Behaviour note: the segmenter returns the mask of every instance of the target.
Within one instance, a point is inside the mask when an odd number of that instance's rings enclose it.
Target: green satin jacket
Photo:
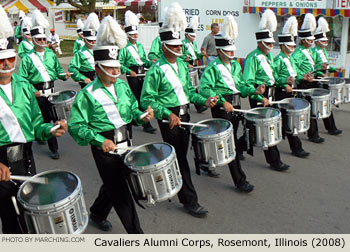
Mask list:
[[[155,58],[159,59],[163,53],[161,46],[162,43],[160,37],[161,36],[157,36],[153,41],[151,47],[151,48],[148,55],[148,58],[151,62]]]
[[[142,65],[138,63],[134,57],[130,50],[134,50],[135,53],[138,53],[140,59],[143,63],[144,66],[148,68],[150,67],[152,63],[148,60],[145,52],[143,47],[141,43],[136,42],[136,46],[131,44],[128,40],[127,46],[120,50],[119,53],[119,60],[121,64],[121,73],[123,74],[125,73],[130,74],[132,70],[128,68],[131,66],[138,66]]]
[[[77,40],[75,40],[73,47],[73,54],[77,53],[77,52],[83,48],[84,45],[85,47],[85,43],[84,40],[79,37]]]
[[[92,50],[88,49],[85,44],[80,51],[75,53],[72,59],[68,68],[68,71],[74,73],[71,77],[75,82],[83,81],[87,78],[85,76],[79,72],[79,70],[85,72],[95,71],[94,64],[94,59]]]
[[[20,58],[22,58],[32,50],[34,49],[34,44],[26,39],[23,39],[19,45],[18,50],[18,54]]]

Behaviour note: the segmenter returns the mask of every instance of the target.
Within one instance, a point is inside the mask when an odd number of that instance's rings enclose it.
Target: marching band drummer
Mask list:
[[[52,121],[50,113],[50,104],[46,95],[54,92],[54,81],[58,79],[65,80],[70,78],[70,73],[64,73],[56,55],[53,51],[47,48],[45,30],[49,24],[43,15],[39,10],[35,10],[32,15],[32,26],[31,33],[34,44],[34,49],[24,56],[19,68],[19,75],[29,81],[33,85],[36,90],[35,94],[45,122],[48,123]],[[51,152],[50,157],[53,159],[59,159],[59,156],[57,139],[54,137],[47,141]]]
[[[64,121],[56,122],[62,126],[51,133],[52,124],[43,123],[43,119],[31,85],[27,80],[14,73],[16,58],[16,53],[14,49],[7,49],[8,43],[6,38],[13,35],[13,29],[3,8],[0,7],[0,90],[0,193],[0,217],[2,224],[2,233],[7,234],[17,234],[25,232],[23,220],[18,221],[16,212],[11,198],[16,196],[20,184],[11,180],[10,175],[26,175],[28,176],[36,174],[34,159],[31,146],[34,139],[46,140],[54,136],[62,136],[68,128]]]
[[[32,26],[31,21],[31,20],[29,17],[25,16],[22,21],[21,30],[22,28],[23,39],[18,48],[18,55],[21,59],[22,58],[30,51],[34,48],[34,43],[33,45],[32,38],[30,32]]]
[[[139,104],[144,78],[143,76],[138,76],[138,74],[145,74],[145,67],[148,68],[157,60],[155,58],[151,63],[147,58],[144,48],[141,43],[137,42],[138,36],[138,32],[137,27],[139,23],[139,19],[132,11],[128,10],[125,14],[125,25],[124,29],[128,37],[128,42],[127,46],[120,50],[119,54],[119,58],[121,65],[121,72],[122,74],[126,73],[128,83]],[[149,133],[153,133],[157,130],[149,123],[143,124],[143,131]]]
[[[138,217],[131,193],[129,189],[124,171],[125,167],[123,160],[122,151],[118,150],[117,155],[108,153],[115,151],[117,146],[126,148],[130,140],[126,131],[126,126],[133,121],[139,125],[149,122],[153,117],[153,111],[148,107],[148,114],[145,118],[140,119],[142,112],[139,110],[137,101],[127,83],[119,79],[121,66],[118,60],[118,50],[126,46],[127,40],[126,35],[117,22],[111,16],[107,16],[102,21],[97,34],[97,43],[93,50],[96,67],[95,66],[97,78],[79,92],[72,107],[69,123],[69,131],[75,141],[81,145],[91,145],[92,153],[103,183],[101,188],[99,197],[105,196],[113,205],[124,227],[128,233],[143,233]],[[106,209],[99,209],[99,212],[104,212]],[[106,205],[102,204],[99,206],[103,207]],[[99,204],[95,200],[95,204]]]
[[[74,55],[72,59],[68,68],[69,72],[73,73],[72,78],[74,81],[78,82],[82,89],[89,83],[94,80],[96,74],[95,71],[95,64],[92,50],[96,43],[96,33],[100,24],[98,17],[95,13],[90,13],[88,17],[82,32],[83,36],[84,46],[78,51]]]
[[[180,39],[180,32],[187,27],[186,17],[181,6],[176,2],[170,5],[167,11],[160,35],[162,42],[163,55],[147,72],[141,95],[141,105],[145,108],[150,105],[153,109],[160,128],[162,137],[164,141],[174,146],[179,166],[183,181],[183,185],[178,195],[180,201],[189,214],[196,217],[205,217],[208,211],[198,203],[198,199],[197,194],[191,180],[189,164],[186,157],[189,143],[189,129],[181,127],[181,121],[187,122],[190,120],[189,111],[189,103],[192,102],[199,105],[204,105],[212,107],[216,104],[216,98],[210,97],[207,99],[196,93],[194,87],[192,86],[187,65],[184,61],[180,60],[182,43]],[[171,123],[163,123],[161,119],[167,119]]]
[[[251,108],[257,107],[257,102],[263,102],[264,107],[265,106],[269,105],[269,99],[274,99],[275,93],[275,87],[279,84],[275,82],[278,78],[277,74],[274,68],[274,60],[271,51],[275,41],[273,37],[273,32],[276,30],[277,24],[276,16],[272,10],[267,9],[263,14],[259,24],[259,30],[256,34],[256,38],[259,46],[247,56],[244,67],[243,79],[247,85],[254,87],[265,83],[266,87],[264,95],[253,95],[249,97],[249,100]],[[281,161],[279,151],[276,145],[268,148],[268,150],[264,150],[266,161],[270,164],[270,168],[277,171],[286,171],[290,166]]]
[[[211,62],[206,69],[201,77],[200,92],[204,97],[217,96],[218,98],[217,105],[211,109],[213,119],[214,118],[222,118],[228,120],[232,123],[234,130],[234,140],[237,144],[237,132],[240,120],[238,116],[231,113],[234,112],[234,108],[240,109],[240,104],[232,104],[234,95],[245,97],[248,95],[259,94],[264,94],[264,87],[263,85],[257,88],[246,86],[243,81],[241,67],[239,63],[233,60],[236,47],[234,41],[238,35],[238,27],[236,22],[231,15],[226,18],[222,33],[215,36],[215,40],[218,56],[218,58]],[[238,150],[239,146],[236,144],[237,155],[235,160],[228,164],[232,178],[236,186],[239,191],[249,193],[255,188],[246,179],[246,175],[242,169],[240,161],[238,157],[242,152]]]
[[[23,38],[22,37],[22,28],[21,30],[23,20],[26,15],[25,14],[23,11],[24,10],[19,10],[19,15],[18,13],[20,22],[16,27],[15,31],[15,35],[16,43],[19,44],[20,44]]]
[[[152,61],[153,62],[157,61],[161,57],[163,53],[162,48],[162,44],[159,34],[152,42],[150,50],[148,54],[148,59]],[[159,32],[162,27],[164,18],[162,18],[162,20],[158,23],[159,27]],[[166,13],[167,11],[167,7],[165,7],[163,11],[163,13]]]
[[[278,35],[279,43],[281,51],[274,59],[274,66],[278,77],[277,81],[280,87],[276,89],[276,100],[281,100],[285,98],[293,97],[292,92],[293,88],[296,88],[297,81],[307,78],[307,74],[305,77],[298,74],[298,70],[295,64],[294,60],[291,56],[294,51],[296,46],[295,42],[295,38],[297,34],[298,27],[298,23],[297,18],[293,16],[288,19],[283,28],[282,33]],[[287,137],[291,151],[294,156],[302,158],[307,157],[310,153],[306,152],[302,147],[301,141],[299,137],[295,136],[291,133],[285,133]],[[286,88],[286,91],[281,90]]]
[[[75,41],[73,47],[73,54],[77,53],[81,49],[82,49],[85,44],[83,33],[84,24],[81,19],[78,19],[77,22],[77,30],[78,37]]]

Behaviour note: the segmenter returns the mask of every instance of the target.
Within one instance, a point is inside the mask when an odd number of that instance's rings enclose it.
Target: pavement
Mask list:
[[[290,165],[290,169],[285,172],[277,172],[268,168],[262,149],[254,148],[254,156],[245,154],[246,159],[242,162],[242,166],[247,175],[248,181],[255,186],[255,190],[248,194],[240,193],[236,191],[227,166],[216,168],[222,176],[215,178],[195,174],[192,148],[188,152],[188,158],[192,172],[192,179],[198,194],[200,204],[206,207],[209,211],[208,217],[201,219],[195,218],[186,213],[176,196],[169,201],[157,203],[155,207],[143,209],[137,208],[142,227],[145,233],[154,234],[278,234],[296,234],[329,233],[340,234],[350,233],[350,204],[349,199],[350,183],[350,126],[349,122],[350,104],[344,104],[338,108],[332,107],[337,127],[343,131],[343,135],[333,136],[326,133],[322,120],[318,121],[320,135],[327,140],[322,144],[315,144],[308,141],[305,133],[299,136],[302,141],[304,149],[312,154],[307,158],[302,159],[292,156],[287,140],[283,140],[278,146],[282,161]],[[57,169],[71,171],[77,174],[81,180],[87,209],[91,206],[98,193],[101,181],[89,147],[82,147],[75,143],[68,133],[58,140],[61,156],[60,160],[52,160],[49,156],[48,147],[34,143],[33,148],[38,172]],[[89,224],[85,233],[90,234],[122,234],[126,232],[113,208],[108,218],[114,226],[110,232],[104,232]],[[162,141],[159,130],[154,134],[148,134],[143,132],[141,127],[133,127],[133,144],[137,145],[157,141]],[[81,87],[69,79],[66,83],[58,80],[55,84],[57,90],[73,89],[78,91]],[[191,104],[191,122],[197,122],[211,117],[209,109],[199,115]],[[60,58],[63,69],[67,70],[71,58]],[[243,109],[249,109],[248,99],[242,99]],[[158,128],[157,122],[153,121],[152,125]]]

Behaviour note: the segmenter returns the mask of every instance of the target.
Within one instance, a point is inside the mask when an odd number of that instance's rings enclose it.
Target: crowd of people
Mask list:
[[[251,108],[270,105],[271,101],[292,97],[294,88],[305,89],[318,87],[315,78],[328,76],[329,72],[342,71],[329,65],[326,48],[328,27],[326,20],[320,16],[317,27],[315,17],[311,14],[306,14],[300,31],[296,18],[292,16],[287,21],[279,38],[280,53],[275,57],[270,53],[276,41],[273,36],[277,23],[274,11],[266,10],[261,19],[259,30],[256,34],[257,47],[247,55],[243,72],[239,63],[234,60],[236,47],[235,42],[238,36],[238,25],[232,16],[226,17],[221,33],[217,24],[212,24],[210,33],[204,40],[199,53],[195,40],[198,22],[196,17],[188,27],[185,14],[179,3],[173,3],[169,7],[148,55],[138,40],[139,17],[130,11],[126,11],[124,29],[109,15],[100,22],[96,13],[91,13],[84,24],[81,20],[76,21],[78,38],[74,44],[74,54],[67,72],[63,71],[55,52],[59,39],[53,29],[48,39],[44,33],[50,24],[38,10],[32,12],[32,18],[22,16],[18,54],[22,60],[20,64],[18,74],[14,73],[17,56],[15,49],[9,49],[7,38],[13,36],[13,30],[4,9],[0,9],[0,123],[0,211],[3,233],[25,233],[25,223],[22,217],[17,215],[11,198],[17,194],[20,183],[11,179],[11,175],[33,176],[36,172],[32,148],[32,141],[47,141],[53,159],[60,159],[57,139],[67,131],[79,145],[90,146],[102,183],[96,199],[90,209],[90,220],[102,230],[107,231],[113,228],[107,217],[114,207],[127,233],[143,233],[132,194],[129,188],[126,167],[123,161],[126,151],[116,150],[117,146],[130,146],[132,141],[132,126],[142,126],[144,132],[152,134],[158,133],[151,123],[154,117],[158,124],[163,141],[174,146],[183,183],[177,195],[186,212],[195,217],[205,217],[209,211],[200,204],[191,176],[191,170],[187,157],[190,135],[189,128],[181,123],[190,122],[189,103],[195,104],[199,114],[209,107],[213,118],[226,119],[232,123],[237,155],[228,165],[235,186],[239,192],[249,193],[255,189],[248,181],[242,166],[243,152],[247,151],[245,137],[239,138],[237,134],[241,119],[234,111],[241,108],[240,99],[248,97]],[[66,82],[70,77],[81,86],[73,104],[68,122],[64,120],[53,122],[48,96],[56,91],[54,83],[58,78]],[[286,171],[290,166],[282,161],[276,144],[264,151],[266,161],[274,171]],[[197,66],[199,59],[205,57],[207,65],[201,76],[199,90],[192,86],[189,69]],[[310,154],[304,150],[300,138],[290,133],[286,133],[292,153],[295,157],[304,158]],[[325,140],[319,136],[316,119],[311,119],[308,137],[312,143],[321,143]],[[330,135],[338,135],[342,131],[336,128],[333,114],[323,121]],[[216,171],[200,166],[204,173],[212,177],[220,176]],[[119,78],[121,74],[126,74],[127,83]],[[185,31],[185,40],[180,40],[181,31]],[[300,37],[300,45],[296,47],[296,36]]]

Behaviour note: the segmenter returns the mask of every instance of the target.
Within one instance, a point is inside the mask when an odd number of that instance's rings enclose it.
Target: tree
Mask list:
[[[58,6],[60,3],[68,1],[66,2],[68,3],[74,7],[75,7],[81,10],[82,13],[89,13],[94,12],[96,8],[95,6],[96,4],[96,0],[60,0],[56,0],[56,5]],[[109,0],[103,0],[104,3],[108,3],[111,1]]]

